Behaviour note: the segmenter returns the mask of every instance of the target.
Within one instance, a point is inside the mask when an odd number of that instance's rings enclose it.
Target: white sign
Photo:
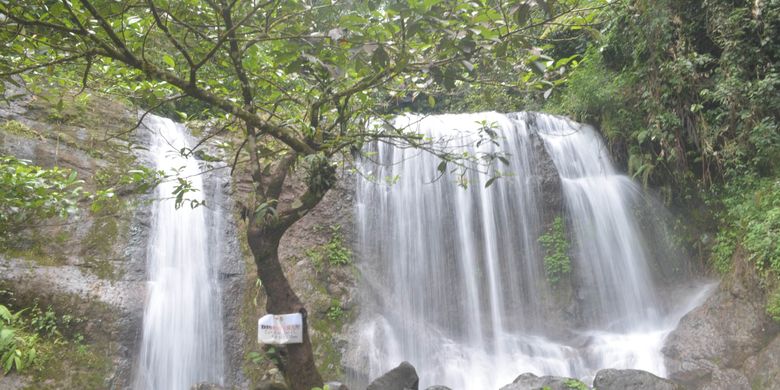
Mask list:
[[[277,315],[270,314],[266,315],[258,320],[258,343],[275,345],[303,343],[303,319],[300,313]]]

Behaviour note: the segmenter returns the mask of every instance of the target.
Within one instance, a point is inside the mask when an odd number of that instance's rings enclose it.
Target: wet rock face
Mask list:
[[[593,387],[600,390],[682,390],[683,387],[669,380],[661,378],[645,371],[629,369],[620,370],[616,369],[606,369],[598,372],[595,377]]]
[[[148,197],[143,194],[127,195],[117,186],[118,202],[96,213],[84,208],[66,221],[55,220],[27,230],[0,251],[0,289],[11,291],[13,299],[3,303],[19,308],[37,305],[42,308],[50,307],[59,315],[67,314],[78,320],[78,324],[64,331],[83,334],[85,346],[98,349],[105,358],[106,372],[76,373],[64,368],[62,372],[45,372],[47,386],[59,388],[73,388],[73,381],[89,376],[106,387],[125,388],[130,386],[138,331],[142,322],[145,260],[149,208],[134,208],[129,201],[144,202]],[[89,192],[98,187],[95,174],[126,171],[131,166],[145,164],[126,145],[144,143],[144,133],[128,133],[107,142],[103,139],[108,135],[133,126],[135,114],[118,104],[96,97],[90,98],[90,105],[81,107],[83,114],[71,120],[51,121],[51,106],[19,89],[9,104],[0,110],[0,134],[0,154],[13,155],[44,167],[58,166],[75,170]],[[0,378],[0,388],[19,388],[4,378]],[[8,132],[10,123],[25,131]],[[36,388],[40,385],[32,382],[31,387]],[[71,363],[64,361],[64,367]]]
[[[399,366],[386,373],[382,376],[374,380],[365,390],[418,390],[419,386],[419,379],[415,369],[409,362],[402,362]]]
[[[751,385],[776,378],[778,374],[777,353],[770,342],[778,334],[779,326],[766,315],[757,281],[748,275],[738,280],[728,280],[705,303],[682,318],[676,330],[668,336],[663,352],[666,356],[669,378],[691,389],[713,390],[720,389],[751,389]],[[761,368],[776,367],[766,371]]]
[[[545,149],[543,141],[538,134],[532,133],[530,137],[534,150],[535,155],[534,162],[535,165],[534,170],[536,174],[535,178],[538,182],[544,206],[542,209],[544,221],[543,225],[549,227],[552,223],[554,219],[562,214],[564,210],[562,187],[559,174],[551,158]]]

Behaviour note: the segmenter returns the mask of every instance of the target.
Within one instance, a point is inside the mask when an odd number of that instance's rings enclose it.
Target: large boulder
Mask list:
[[[661,378],[645,371],[632,369],[605,369],[598,372],[595,377],[593,387],[599,390],[682,390],[683,387],[669,380]]]
[[[589,388],[581,382],[575,379],[553,376],[544,376],[540,377],[530,373],[526,373],[517,377],[512,383],[501,388],[501,390],[568,390],[580,388],[586,389]]]
[[[691,389],[704,390],[751,390],[751,385],[743,365],[752,357],[764,349],[778,332],[778,326],[766,315],[760,290],[754,276],[746,273],[739,278],[734,277],[724,282],[720,289],[703,304],[682,318],[677,328],[667,338],[663,352],[666,356],[670,379]]]
[[[419,378],[415,369],[409,362],[402,362],[399,366],[395,368],[376,379],[368,386],[366,390],[418,390],[419,386]]]

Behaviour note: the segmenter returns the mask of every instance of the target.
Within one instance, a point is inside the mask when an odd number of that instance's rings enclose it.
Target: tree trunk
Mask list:
[[[306,311],[302,303],[289,284],[279,261],[278,249],[280,241],[285,229],[281,231],[273,231],[269,228],[258,226],[251,222],[247,232],[249,245],[253,253],[259,277],[267,297],[266,310],[268,314],[282,314],[299,312],[303,314],[303,342],[299,344],[290,344],[278,349],[280,355],[279,367],[284,375],[287,384],[291,390],[309,390],[315,387],[323,387],[323,381],[316,367],[308,331],[308,321]]]

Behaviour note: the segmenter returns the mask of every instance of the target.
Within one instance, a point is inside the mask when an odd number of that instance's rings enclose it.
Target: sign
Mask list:
[[[258,320],[258,343],[277,345],[303,343],[303,319],[300,313],[293,314],[287,314],[279,315],[269,314],[262,317]]]

